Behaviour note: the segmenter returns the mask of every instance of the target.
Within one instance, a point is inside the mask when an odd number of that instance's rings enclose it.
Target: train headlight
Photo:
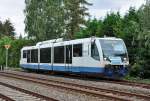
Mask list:
[[[107,58],[104,58],[104,61],[107,61]]]
[[[110,60],[109,62],[108,58],[105,57],[104,60],[105,65],[106,64],[110,64]]]
[[[124,58],[124,61],[127,61],[127,58]]]
[[[127,58],[123,58],[123,63],[128,64],[128,62],[129,62]]]

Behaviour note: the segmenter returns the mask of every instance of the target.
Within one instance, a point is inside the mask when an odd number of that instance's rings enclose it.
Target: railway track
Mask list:
[[[125,80],[112,80],[108,81],[104,81],[104,82],[113,83],[117,84],[126,85],[137,87],[139,87],[143,88],[150,89],[150,84],[141,83],[133,82]]]
[[[30,100],[31,101],[58,101],[58,100],[45,96],[34,92],[28,91],[30,90],[25,90],[25,89],[14,86],[6,83],[0,82],[0,91],[4,94],[0,94],[0,98],[3,100],[8,101],[26,101]]]
[[[133,100],[137,101],[137,100],[141,101],[141,100],[145,101],[149,101],[150,97],[150,96],[146,95],[139,94],[126,92],[114,90],[107,89],[95,87],[88,86],[72,83],[65,82],[53,80],[41,78],[37,78],[29,75],[28,76],[26,75],[20,74],[4,72],[0,72],[1,77],[2,76],[6,76],[7,77],[19,79],[29,81],[40,84],[54,87],[64,89],[66,89],[78,92],[83,93],[90,95],[96,96],[97,97],[111,99],[121,101],[135,101]]]
[[[111,83],[124,85],[138,87],[149,89],[150,89],[150,84],[136,82],[124,80],[112,79],[106,78],[102,78],[102,80],[100,80],[97,78],[95,79],[94,77],[86,76],[77,75],[73,74],[70,74],[66,73],[68,74],[63,73],[64,74],[60,76],[62,76],[69,78],[77,79],[86,80],[94,81],[101,82]],[[18,71],[23,73],[25,72],[23,71]],[[17,71],[13,70],[15,71],[13,72],[19,72]],[[46,74],[44,75],[48,75],[50,74]],[[65,76],[63,75],[65,74]]]
[[[104,82],[118,84],[130,86],[139,87],[143,88],[150,89],[150,84],[148,84],[136,82],[124,80],[114,79],[104,78],[100,77],[102,78],[100,79],[97,77],[86,76],[85,74],[85,76],[79,75],[71,75],[67,74],[66,76],[65,74],[65,77],[72,78],[73,76],[73,79],[90,80],[91,81]],[[22,70],[21,72],[23,72]]]
[[[5,95],[0,93],[0,101],[16,101],[11,98]]]
[[[65,76],[63,75],[65,77],[76,79],[87,80],[100,82],[104,82],[118,84],[130,86],[139,87],[143,88],[150,89],[150,84],[141,83],[137,82],[130,81],[124,80],[116,79],[102,78],[102,76],[100,80],[98,77],[93,77],[85,75],[85,76],[80,75],[76,74],[78,75],[74,74],[65,74]],[[19,72],[23,72],[25,71],[21,71]],[[50,74],[45,74],[48,75]]]
[[[102,78],[100,79],[96,77],[97,78],[88,76],[74,75],[66,75],[63,77],[66,77],[76,79],[87,80],[99,82],[113,83],[116,84],[124,85],[136,87],[142,87],[140,88],[150,89],[150,84],[148,84],[136,82],[124,80],[113,79],[105,78],[100,77]],[[23,72],[22,70],[21,72]]]
[[[70,78],[74,77],[72,78],[75,79],[87,80],[101,82],[111,83],[125,85],[129,86],[138,87],[149,89],[150,89],[150,84],[141,83],[128,81],[126,80],[111,79],[107,78],[101,78],[104,80],[100,80],[97,78],[95,79],[94,77],[86,76],[76,75],[74,74],[70,75],[72,74],[68,75],[68,73],[66,76],[66,73],[64,77]],[[24,71],[19,71],[20,72],[24,73]],[[19,72],[17,71],[15,71],[15,72]],[[48,75],[50,74],[45,74]]]

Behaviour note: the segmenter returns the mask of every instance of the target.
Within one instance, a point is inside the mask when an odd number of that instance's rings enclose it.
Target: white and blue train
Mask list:
[[[58,71],[72,73],[88,74],[97,75],[97,74],[102,76],[114,78],[117,77],[121,77],[125,76],[128,72],[129,66],[129,60],[127,50],[123,40],[119,38],[109,37],[111,38],[106,38],[90,37],[92,38],[79,39],[67,41],[63,41],[63,39],[57,39],[40,42],[39,42],[34,46],[30,46],[24,47],[21,49],[21,53],[20,66],[24,69],[44,70],[49,71]]]

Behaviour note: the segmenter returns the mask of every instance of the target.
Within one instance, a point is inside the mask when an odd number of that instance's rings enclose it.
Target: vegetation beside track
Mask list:
[[[150,79],[143,79],[139,77],[135,77],[127,76],[123,79],[133,82],[143,83],[150,84]]]

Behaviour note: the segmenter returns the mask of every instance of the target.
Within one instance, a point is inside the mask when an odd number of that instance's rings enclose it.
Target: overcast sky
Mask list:
[[[114,12],[120,11],[121,15],[124,15],[126,13],[130,6],[133,6],[137,8],[138,9],[144,2],[145,4],[145,0],[87,0],[91,3],[93,3],[93,5],[89,7],[89,12],[92,18],[97,17],[95,18],[101,19],[99,18],[104,18],[107,12],[113,11]],[[0,0],[0,20],[3,21],[7,19],[11,19],[10,20],[13,24],[14,25],[16,30],[17,36],[19,36],[20,32],[24,37],[24,27],[25,29],[24,21],[25,17],[23,11],[25,9],[25,5],[24,0]]]

